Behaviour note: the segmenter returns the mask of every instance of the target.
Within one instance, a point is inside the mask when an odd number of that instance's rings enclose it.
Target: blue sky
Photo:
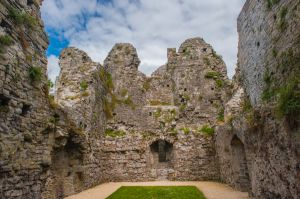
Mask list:
[[[213,46],[216,51],[223,57],[228,69],[228,75],[232,77],[236,63],[238,38],[236,30],[236,23],[237,17],[244,3],[244,0],[231,0],[230,2],[222,0],[212,0],[208,1],[196,0],[44,0],[42,7],[42,17],[45,23],[46,29],[50,39],[50,45],[47,53],[48,59],[48,75],[53,81],[59,73],[58,58],[62,49],[69,46],[74,46],[85,51],[95,61],[102,63],[115,43],[121,42],[132,43],[137,49],[141,62],[139,69],[149,76],[156,68],[166,63],[166,59],[167,48],[172,47],[178,47],[185,39],[193,37],[202,37]]]

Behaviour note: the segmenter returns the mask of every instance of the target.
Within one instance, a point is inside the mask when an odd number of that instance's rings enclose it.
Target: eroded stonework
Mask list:
[[[216,147],[219,159],[221,180],[239,189],[248,191],[253,198],[264,199],[268,198],[285,199],[300,197],[299,171],[300,165],[300,139],[299,134],[300,130],[299,109],[300,99],[299,95],[300,63],[299,39],[300,35],[300,2],[291,0],[281,1],[262,1],[248,0],[245,5],[238,19],[239,41],[238,68],[234,82],[233,97],[225,106],[225,124],[217,128]]]
[[[130,44],[119,43],[114,46],[102,65],[91,60],[86,53],[73,47],[63,50],[60,56],[61,73],[56,84],[57,90],[54,97],[49,94],[49,88],[47,84],[45,51],[48,45],[47,37],[43,29],[39,8],[41,1],[36,0],[0,0],[0,7],[0,160],[0,198],[17,199],[59,199],[87,189],[104,182],[115,181],[184,180],[211,180],[224,182],[242,191],[248,191],[253,198],[264,199],[295,199],[300,197],[299,170],[300,123],[299,118],[299,62],[299,14],[300,2],[292,0],[280,1],[263,1],[247,0],[238,20],[239,42],[238,68],[232,82],[227,79],[225,65],[220,56],[201,38],[187,39],[178,50],[172,48],[167,51],[168,60],[166,64],[160,67],[149,78],[137,70],[140,62],[135,48]]]
[[[184,41],[177,54],[175,49],[169,50],[167,64],[156,70],[150,78],[138,71],[139,59],[135,48],[129,44],[116,44],[113,48],[104,62],[104,68],[100,68],[95,72],[90,73],[87,69],[83,69],[84,73],[93,74],[99,77],[107,94],[104,96],[103,110],[108,120],[102,138],[98,140],[103,154],[99,157],[102,163],[104,181],[142,181],[162,179],[176,180],[219,180],[218,165],[216,159],[213,138],[206,133],[202,128],[206,128],[211,131],[218,122],[218,116],[223,109],[223,102],[225,97],[224,88],[228,83],[225,64],[209,45],[199,38]],[[60,64],[62,69],[57,88],[57,102],[63,106],[68,106],[63,109],[77,111],[76,114],[69,111],[70,115],[76,116],[75,121],[79,122],[84,120],[79,118],[79,108],[76,108],[76,101],[83,99],[80,95],[78,80],[91,84],[88,77],[83,75],[79,77],[78,67],[85,67],[81,62],[72,57],[73,53],[79,50],[70,48],[62,53]],[[158,149],[151,149],[151,145],[156,142],[166,142],[171,146],[169,151],[158,151]],[[66,78],[65,71],[70,71],[69,67],[78,74],[69,75],[70,79]],[[162,162],[159,158],[162,153],[168,153],[168,160]],[[90,105],[86,101],[84,110],[89,112]],[[100,91],[93,87],[95,93]],[[93,99],[90,104],[97,103]],[[77,91],[72,94],[75,87]]]

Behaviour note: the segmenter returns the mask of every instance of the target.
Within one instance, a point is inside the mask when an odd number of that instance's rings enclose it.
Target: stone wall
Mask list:
[[[234,83],[233,97],[225,106],[225,112],[226,124],[217,128],[216,145],[217,153],[219,157],[221,180],[241,190],[248,190],[253,198],[287,198],[300,198],[299,173],[300,154],[299,149],[300,143],[299,130],[299,104],[300,100],[299,95],[299,62],[300,58],[299,45],[300,31],[299,17],[300,1],[262,1],[248,0],[245,5],[238,19],[239,40],[238,71]],[[235,152],[237,145],[242,149],[239,153]],[[244,161],[236,162],[237,158]]]
[[[0,7],[0,78],[0,198],[18,198],[35,199],[39,198],[56,199],[81,191],[101,182],[101,166],[97,157],[101,151],[97,141],[104,128],[105,118],[102,108],[102,98],[103,94],[100,79],[92,76],[91,70],[82,74],[78,73],[78,81],[82,81],[79,75],[91,85],[84,91],[80,91],[80,85],[77,81],[77,88],[69,87],[73,93],[79,91],[81,100],[75,99],[72,105],[75,109],[70,108],[63,100],[57,100],[59,106],[49,93],[48,81],[46,76],[47,64],[45,53],[48,46],[48,41],[40,15],[40,7],[41,1],[24,0],[20,1],[10,0],[0,0]],[[90,62],[90,58],[77,56],[76,61],[81,61],[86,68],[85,62]],[[68,65],[68,60],[62,59],[62,65],[73,66],[74,62]],[[98,64],[91,63],[92,69],[97,68]],[[70,71],[63,70],[63,74],[68,75]],[[72,48],[65,53],[73,53]],[[68,80],[75,81],[68,76]],[[89,89],[94,86],[98,88]],[[95,94],[95,90],[100,91]]]
[[[205,127],[211,131],[221,118],[224,110],[222,105],[226,95],[225,91],[228,83],[225,64],[217,54],[213,51],[212,47],[199,38],[195,38],[184,41],[177,54],[176,49],[169,50],[168,63],[153,73],[151,77],[147,77],[138,71],[139,60],[135,48],[129,44],[116,44],[104,62],[104,67],[111,76],[112,84],[105,99],[111,109],[105,110],[109,116],[105,133],[105,137],[101,143],[103,152],[102,161],[106,181],[140,181],[161,179],[178,180],[215,180],[219,179],[218,166],[215,157],[214,143],[212,137],[204,134],[201,129]],[[172,145],[172,154],[169,162],[164,163],[157,161],[158,154],[151,151],[151,145],[157,140],[166,141]]]
[[[102,66],[94,62],[83,52],[75,48],[66,48],[60,56],[61,73],[57,83],[57,91],[54,99],[49,94],[49,88],[47,84],[45,51],[48,45],[47,37],[43,29],[39,8],[41,1],[23,0],[0,0],[0,7],[0,193],[0,198],[43,198],[47,199],[62,198],[104,182],[113,181],[179,180],[221,180],[241,190],[248,191],[254,198],[265,199],[299,198],[300,193],[299,176],[300,123],[299,118],[299,64],[300,56],[299,1],[262,1],[248,0],[239,16],[238,27],[240,37],[237,73],[231,86],[226,76],[226,67],[220,56],[202,38],[187,39],[178,49],[168,49],[168,62],[148,77],[137,70],[140,62],[135,48],[129,44],[115,44]],[[212,136],[214,128],[217,136]]]
[[[49,133],[46,131],[51,114],[48,101],[48,93],[46,73],[47,67],[47,61],[45,55],[45,51],[48,46],[48,40],[43,28],[43,22],[41,21],[39,8],[40,2],[34,1],[2,0],[0,3],[0,36],[1,40],[0,69],[0,173],[0,198],[41,198],[41,193],[45,185],[46,175],[45,171],[51,162],[49,146]]]
[[[53,146],[52,156],[53,164],[50,171],[52,175],[47,180],[47,187],[50,193],[48,197],[55,195],[58,197],[70,195],[78,192],[100,183],[102,180],[102,176],[100,160],[101,151],[99,145],[99,141],[105,125],[105,116],[102,110],[103,98],[105,94],[98,72],[102,66],[92,61],[87,54],[75,48],[67,48],[61,53],[59,62],[61,70],[60,75],[56,83],[57,90],[55,96],[55,102],[59,108],[65,111],[68,117],[63,121],[73,128],[71,131],[61,131],[57,139],[57,144]]]

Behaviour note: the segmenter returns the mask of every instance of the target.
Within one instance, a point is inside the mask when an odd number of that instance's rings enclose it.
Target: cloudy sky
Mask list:
[[[44,0],[42,7],[42,17],[45,23],[46,30],[50,38],[50,45],[47,54],[49,62],[48,69],[49,76],[53,81],[59,72],[58,57],[62,49],[69,46],[74,46],[87,52],[93,60],[102,63],[105,58],[115,43],[121,42],[132,43],[137,49],[141,61],[140,70],[149,76],[156,68],[166,63],[167,47],[178,47],[185,39],[193,37],[203,37],[205,41],[209,43],[214,47],[218,54],[222,55],[227,65],[229,78],[233,75],[237,57],[237,42],[238,38],[236,30],[236,20],[245,0],[210,0],[206,1],[202,0]]]

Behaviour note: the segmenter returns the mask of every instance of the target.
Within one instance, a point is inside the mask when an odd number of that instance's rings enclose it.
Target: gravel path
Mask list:
[[[87,190],[75,195],[68,197],[64,199],[104,199],[110,195],[122,186],[183,186],[188,185],[197,187],[203,192],[207,199],[249,199],[248,194],[244,192],[240,192],[235,190],[228,186],[223,184],[212,182],[184,182],[164,181],[156,181],[152,182],[128,182],[106,183]]]

